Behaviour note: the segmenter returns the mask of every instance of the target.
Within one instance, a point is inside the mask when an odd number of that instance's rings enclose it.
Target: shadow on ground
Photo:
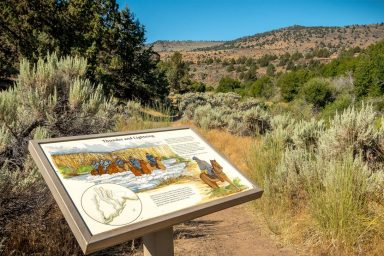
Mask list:
[[[201,220],[192,220],[183,223],[174,227],[174,239],[186,239],[204,237],[210,234],[214,231],[214,226],[218,224],[223,221]]]

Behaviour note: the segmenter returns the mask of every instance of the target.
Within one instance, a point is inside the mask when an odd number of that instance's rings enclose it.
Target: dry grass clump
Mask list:
[[[171,122],[171,109],[164,107],[156,107],[156,109],[150,108],[143,106],[138,102],[132,101],[128,101],[124,107],[123,111],[116,115],[116,121],[115,126],[112,130],[119,131],[128,131],[148,129],[156,128],[160,128],[169,126]]]
[[[383,126],[375,126],[377,115],[370,105],[364,105],[359,109],[350,107],[341,114],[337,114],[331,121],[329,128],[325,127],[322,120],[318,121],[314,120],[297,122],[287,117],[279,116],[273,118],[271,122],[272,130],[263,137],[261,145],[252,149],[247,165],[253,170],[254,179],[265,188],[263,199],[259,203],[264,212],[272,230],[278,233],[284,233],[288,236],[299,233],[301,243],[316,251],[316,253],[339,254],[383,253],[384,248],[376,245],[384,242],[383,216],[384,210],[384,170],[383,166],[384,134]],[[306,217],[307,221],[295,226],[287,220],[303,217],[303,213]]]
[[[244,160],[244,156],[246,156],[249,152],[251,145],[257,142],[254,138],[248,137],[241,137],[232,135],[227,132],[220,130],[205,130],[199,129],[199,131],[218,151],[223,153],[227,157],[242,171],[248,171],[248,166]]]

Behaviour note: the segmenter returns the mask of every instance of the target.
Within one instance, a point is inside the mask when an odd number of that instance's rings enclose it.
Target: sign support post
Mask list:
[[[143,238],[144,250],[144,256],[170,256],[174,255],[173,232],[173,228],[172,226],[165,229],[146,235]]]

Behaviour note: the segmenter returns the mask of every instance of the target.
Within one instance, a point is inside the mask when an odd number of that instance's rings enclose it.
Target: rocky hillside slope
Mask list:
[[[220,41],[158,41],[153,44],[154,49],[158,51],[162,59],[166,59],[176,51],[181,52],[184,60],[190,62],[190,71],[192,79],[203,82],[207,84],[215,86],[223,76],[228,76],[242,80],[243,75],[248,71],[253,61],[257,66],[257,74],[260,75],[267,73],[267,66],[270,64],[274,65],[275,72],[285,71],[296,65],[306,65],[312,61],[324,63],[328,62],[339,55],[342,51],[350,49],[355,49],[357,55],[360,50],[365,48],[371,44],[384,39],[384,23],[379,24],[361,25],[353,25],[341,27],[308,27],[296,25],[240,38],[230,41],[218,42]],[[286,61],[280,61],[283,55],[291,54],[291,56],[296,53],[296,57]],[[266,64],[259,60],[266,55],[273,56]],[[238,64],[244,64],[248,58],[248,66]],[[231,63],[233,65],[228,68]]]

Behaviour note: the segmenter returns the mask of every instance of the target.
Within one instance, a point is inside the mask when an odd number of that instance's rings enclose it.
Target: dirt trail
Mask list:
[[[254,256],[261,255],[272,256],[281,255],[288,256],[297,254],[294,249],[283,246],[274,238],[272,232],[268,230],[264,221],[256,211],[252,203],[246,203],[183,223],[174,227],[174,244],[175,255],[185,256],[188,255],[200,255],[204,256],[219,255],[229,255]],[[247,137],[236,137],[225,132],[216,130],[204,131],[199,129],[202,135],[216,147],[216,148],[233,161],[236,166],[247,174],[248,169],[245,163],[244,158],[254,140]],[[183,124],[181,123],[176,123],[175,126]]]
[[[279,245],[272,237],[265,227],[261,220],[258,220],[252,210],[252,205],[248,204],[243,204],[193,220],[177,226],[174,228],[175,250],[175,255],[262,255],[297,255],[293,249]]]
[[[224,255],[233,256],[291,256],[299,254],[292,248],[281,245],[268,229],[262,219],[258,218],[251,203],[247,203],[208,215],[174,226],[174,251],[176,256],[220,256]],[[137,256],[143,256],[143,248],[141,247],[132,255]]]

